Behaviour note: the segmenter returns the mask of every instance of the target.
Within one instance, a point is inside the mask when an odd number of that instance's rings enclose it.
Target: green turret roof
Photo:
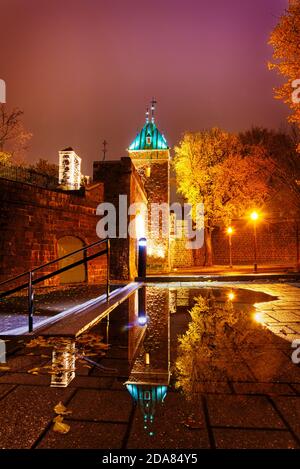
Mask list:
[[[169,149],[167,142],[163,134],[160,133],[154,122],[146,122],[146,123],[140,133],[138,133],[136,137],[129,147],[129,151],[154,150],[160,150]]]

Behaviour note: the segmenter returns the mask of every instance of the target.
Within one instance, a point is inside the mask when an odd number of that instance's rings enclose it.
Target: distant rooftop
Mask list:
[[[74,151],[75,150],[71,147],[67,147],[67,148],[60,150],[64,152],[70,151]]]

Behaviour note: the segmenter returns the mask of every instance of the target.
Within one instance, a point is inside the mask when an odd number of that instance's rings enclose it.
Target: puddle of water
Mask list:
[[[122,383],[139,407],[145,432],[153,436],[155,415],[165,398],[169,388],[180,390],[187,399],[192,399],[195,394],[204,391],[208,383],[217,391],[221,383],[237,380],[246,381],[271,381],[282,367],[281,359],[273,351],[279,346],[277,337],[253,320],[254,303],[269,301],[275,299],[267,294],[242,289],[178,287],[148,286],[139,289],[91,330],[78,338],[37,338],[30,341],[19,352],[8,359],[9,372],[25,372],[37,377],[43,376],[51,387],[68,387],[77,376],[93,377],[98,376],[109,376]]]

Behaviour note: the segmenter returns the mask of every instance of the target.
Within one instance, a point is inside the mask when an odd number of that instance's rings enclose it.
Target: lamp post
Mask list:
[[[140,280],[145,280],[146,276],[146,272],[147,254],[147,241],[145,237],[139,239],[138,244],[138,276]]]
[[[229,267],[231,268],[233,267],[232,262],[232,235],[234,231],[233,227],[229,226],[226,231],[228,235],[229,251]]]
[[[254,273],[257,273],[257,221],[259,217],[259,214],[255,211],[253,211],[250,216],[252,221],[253,221],[253,225],[254,243]]]

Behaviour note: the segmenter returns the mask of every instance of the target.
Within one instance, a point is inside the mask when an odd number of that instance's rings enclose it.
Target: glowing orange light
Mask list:
[[[233,234],[234,230],[233,227],[229,226],[226,231],[227,231],[228,236],[229,235]]]
[[[231,292],[228,293],[227,296],[230,301],[233,301],[235,298],[235,293],[231,291]]]
[[[258,212],[254,211],[253,211],[250,216],[253,221],[257,221],[259,217],[259,216]]]
[[[262,313],[261,313],[258,312],[254,313],[253,317],[256,322],[259,323],[263,323],[263,320]]]

